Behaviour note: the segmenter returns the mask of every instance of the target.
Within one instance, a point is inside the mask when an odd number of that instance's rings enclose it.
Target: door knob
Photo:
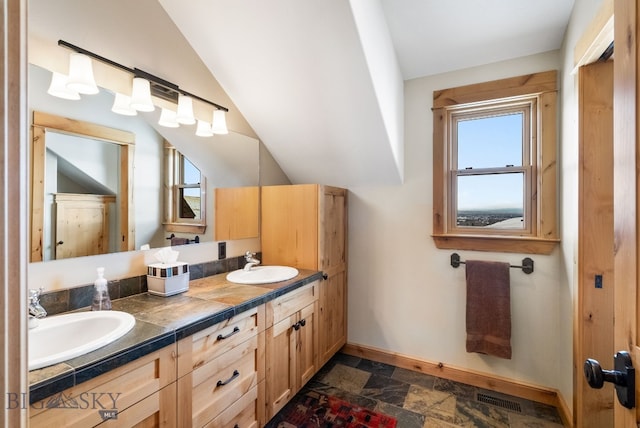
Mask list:
[[[625,351],[619,351],[614,357],[614,370],[603,370],[599,362],[593,359],[587,359],[584,364],[584,373],[589,385],[593,388],[599,389],[603,387],[604,382],[609,382],[614,383],[618,400],[623,406],[630,409],[635,407],[635,370],[633,367],[631,358],[629,353]]]

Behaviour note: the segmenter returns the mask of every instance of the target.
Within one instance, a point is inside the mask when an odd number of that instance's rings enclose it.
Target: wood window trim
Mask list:
[[[433,238],[437,248],[501,252],[511,252],[537,254],[550,254],[559,242],[557,219],[557,155],[556,150],[557,128],[557,70],[544,72],[493,81],[434,91],[433,110]],[[525,236],[489,234],[453,234],[447,224],[449,198],[447,183],[449,173],[447,128],[448,128],[447,110],[459,105],[486,102],[497,102],[504,99],[535,95],[538,99],[538,136],[539,144],[536,151],[533,155],[537,156],[537,167],[535,174],[537,191],[532,194],[536,220],[534,236]]]
[[[165,197],[165,220],[163,224],[167,232],[172,232],[198,234],[203,234],[206,230],[206,178],[201,175],[201,179],[200,188],[205,190],[202,194],[200,217],[199,221],[177,220],[178,210],[174,190],[177,178],[175,176],[177,158],[179,154],[176,148],[165,141],[164,147],[165,153],[164,195]]]
[[[452,109],[447,111],[448,129],[450,133],[450,140],[457,140],[457,128],[459,123],[465,120],[474,119],[502,114],[519,112],[523,118],[523,138],[521,143],[522,157],[522,163],[516,166],[511,166],[467,169],[465,165],[456,165],[456,160],[460,151],[457,145],[448,146],[451,168],[448,172],[449,177],[447,182],[449,198],[448,213],[449,234],[466,235],[478,235],[478,229],[457,225],[456,220],[458,211],[456,202],[459,189],[456,184],[462,177],[483,176],[500,173],[521,173],[523,178],[523,195],[529,195],[536,194],[536,182],[531,175],[536,168],[537,157],[531,155],[536,149],[536,115],[532,116],[532,112],[537,111],[537,96],[528,96],[505,102],[498,102],[479,106],[475,104],[470,106],[466,104],[461,108]],[[524,228],[518,229],[491,229],[490,235],[500,235],[511,236],[515,235],[531,237],[535,235],[536,227],[536,210],[531,208],[536,202],[531,198],[523,198]]]

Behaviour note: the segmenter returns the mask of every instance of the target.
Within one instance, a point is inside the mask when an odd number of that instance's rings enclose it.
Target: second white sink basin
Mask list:
[[[292,278],[298,275],[299,271],[295,268],[286,266],[253,266],[250,270],[246,271],[242,269],[230,272],[227,276],[226,279],[231,282],[243,284],[263,284],[284,281]]]
[[[135,324],[135,319],[131,314],[118,311],[94,311],[57,315],[38,320],[38,326],[28,331],[28,369],[32,370],[55,364],[90,352],[108,344],[121,337],[132,329]]]

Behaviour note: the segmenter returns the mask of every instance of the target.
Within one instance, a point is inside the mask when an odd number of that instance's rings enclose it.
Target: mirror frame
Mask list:
[[[45,183],[46,133],[51,131],[91,138],[118,145],[120,149],[120,206],[118,207],[120,219],[120,242],[119,251],[130,251],[135,249],[135,231],[133,189],[133,164],[135,140],[135,135],[130,132],[78,120],[71,119],[43,112],[35,111],[33,113],[30,161],[31,176],[30,191],[31,214],[30,223],[31,234],[30,251],[30,262],[43,261],[44,211]]]

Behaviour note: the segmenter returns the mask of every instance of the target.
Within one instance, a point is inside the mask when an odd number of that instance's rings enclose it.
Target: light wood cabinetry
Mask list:
[[[314,281],[185,338],[172,345],[152,353],[32,405],[30,412],[30,427],[62,426],[83,428],[96,426],[131,427],[262,427],[313,377],[322,363],[319,355],[320,321],[319,303],[327,281]]]
[[[172,345],[140,358],[123,366],[35,403],[30,406],[30,427],[92,427],[98,425],[108,427],[174,427],[176,422],[176,346]]]
[[[177,407],[178,427],[232,427],[237,424],[242,427],[263,426],[265,422],[264,409],[264,304],[199,332],[178,342],[178,379],[177,383],[178,403]]]
[[[325,364],[346,342],[347,330],[347,191],[341,188],[313,184],[307,185],[266,186],[261,188],[261,242],[263,265],[287,265],[302,268],[322,271],[326,279],[319,284],[319,300],[317,317],[319,365]]]
[[[215,240],[220,241],[227,240],[253,238],[258,237],[259,216],[259,189],[256,185],[249,187],[223,188],[215,188]]]
[[[266,334],[266,387],[267,419],[273,417],[318,370],[318,343],[317,320],[318,282],[316,281],[267,303],[266,308],[267,329]]]

